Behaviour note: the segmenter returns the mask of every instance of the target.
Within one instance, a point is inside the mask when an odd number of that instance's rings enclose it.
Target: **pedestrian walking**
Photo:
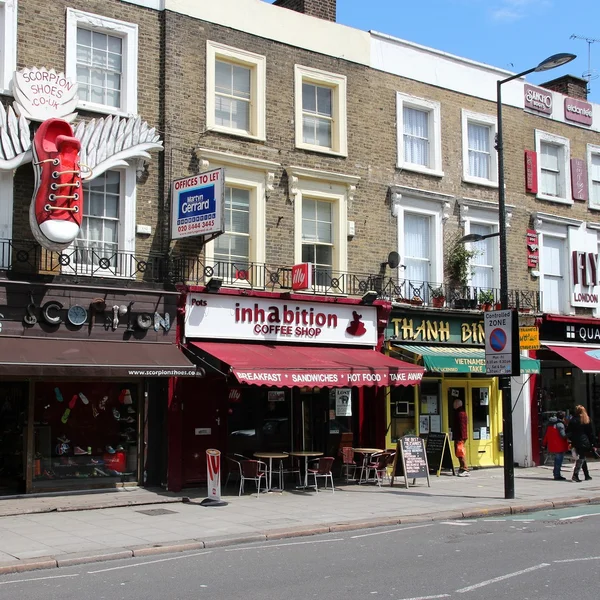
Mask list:
[[[553,472],[554,480],[561,481],[565,481],[568,479],[561,475],[561,470],[565,453],[569,448],[569,444],[566,431],[565,422],[565,412],[559,410],[554,417],[550,418],[542,443],[544,447],[546,447],[548,452],[554,454],[554,467]]]
[[[571,443],[576,461],[572,477],[572,481],[580,482],[579,473],[582,469],[586,481],[593,479],[589,473],[586,457],[587,453],[591,452],[594,448],[595,442],[595,438],[590,419],[585,408],[581,404],[575,407],[574,415],[569,422],[567,429],[567,435]]]
[[[464,408],[462,400],[456,399],[453,404],[454,412],[454,416],[452,430],[454,444],[455,454],[459,461],[460,465],[458,473],[459,477],[469,476],[469,472],[466,457],[466,452],[465,443],[468,438],[468,419],[467,414]]]

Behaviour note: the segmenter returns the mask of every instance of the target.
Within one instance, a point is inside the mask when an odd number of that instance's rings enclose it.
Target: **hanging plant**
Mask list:
[[[458,241],[462,236],[457,236],[455,241],[449,252],[447,259],[447,271],[450,283],[466,288],[473,273],[473,268],[471,264],[472,259],[478,255],[478,250],[468,249],[465,244]]]

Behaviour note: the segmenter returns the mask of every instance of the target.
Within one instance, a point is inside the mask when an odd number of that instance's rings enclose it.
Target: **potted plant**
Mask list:
[[[493,291],[489,290],[490,291],[480,290],[478,297],[478,301],[482,310],[487,311],[491,310],[494,302],[494,295]]]
[[[432,306],[438,308],[443,308],[445,301],[445,294],[443,289],[441,286],[436,288],[431,288]]]
[[[471,264],[472,259],[478,254],[477,250],[468,249],[465,244],[459,241],[460,237],[457,237],[447,257],[447,273],[450,282],[462,297],[454,301],[455,308],[474,308],[476,300],[469,297],[468,284],[473,272],[473,268]]]

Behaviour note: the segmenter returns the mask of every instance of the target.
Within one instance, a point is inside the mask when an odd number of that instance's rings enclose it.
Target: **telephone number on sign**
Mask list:
[[[203,230],[214,227],[215,222],[213,219],[208,221],[204,221],[182,225],[178,226],[178,232],[180,233],[191,232],[199,230]]]

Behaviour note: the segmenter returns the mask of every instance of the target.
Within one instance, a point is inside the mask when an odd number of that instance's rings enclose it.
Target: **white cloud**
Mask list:
[[[539,10],[548,8],[551,4],[551,0],[501,0],[497,7],[491,11],[491,16],[493,20],[500,22],[513,22],[527,17],[529,12],[539,12]]]
[[[497,21],[508,22],[513,22],[522,18],[525,16],[523,12],[514,10],[507,7],[493,10],[491,15],[493,20]]]

